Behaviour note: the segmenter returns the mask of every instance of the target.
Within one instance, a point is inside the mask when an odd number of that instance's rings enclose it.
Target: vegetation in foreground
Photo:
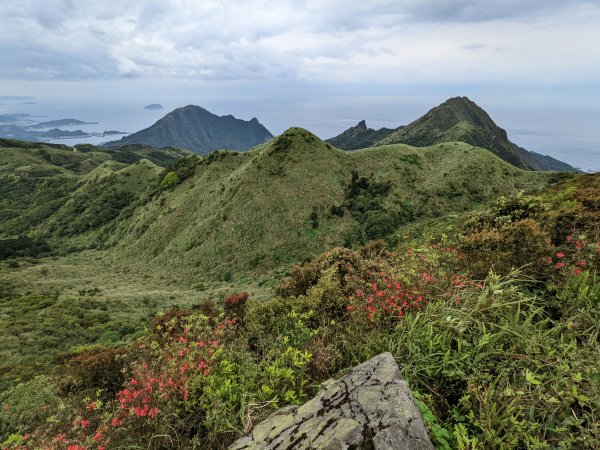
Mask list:
[[[190,309],[171,308],[151,319],[146,334],[125,347],[102,346],[64,355],[59,377],[38,377],[10,388],[0,396],[0,436],[6,448],[223,448],[279,406],[301,403],[318,389],[319,383],[383,351],[392,351],[417,398],[438,448],[476,449],[511,448],[599,448],[600,442],[599,402],[600,382],[599,348],[600,176],[579,176],[535,197],[519,195],[504,199],[440,233],[388,249],[384,244],[370,244],[360,250],[335,249],[295,269],[272,299],[258,303],[242,293],[217,302],[205,301]]]

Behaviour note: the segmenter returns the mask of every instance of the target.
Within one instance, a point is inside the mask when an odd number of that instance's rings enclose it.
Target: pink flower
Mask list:
[[[87,420],[82,420],[81,422],[81,426],[82,428],[86,428],[87,424],[88,426],[89,421]]]
[[[557,259],[558,257],[559,259],[564,257],[566,255],[562,252],[557,252],[556,255]]]
[[[565,263],[563,262],[559,262],[555,264],[556,269],[557,268],[561,268],[565,266]]]
[[[120,422],[119,418],[113,418],[111,422],[112,426],[115,427],[119,426]]]

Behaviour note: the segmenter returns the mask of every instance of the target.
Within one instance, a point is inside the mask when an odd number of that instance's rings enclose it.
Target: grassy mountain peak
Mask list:
[[[467,97],[453,97],[438,105],[410,124],[392,130],[385,128],[378,130],[366,129],[358,126],[350,128],[339,135],[328,140],[332,145],[349,150],[353,150],[362,147],[402,143],[417,147],[425,147],[444,142],[463,142],[489,150],[500,158],[517,167],[532,170],[578,171],[573,167],[551,157],[528,151],[509,141],[505,130],[496,125],[487,112]]]

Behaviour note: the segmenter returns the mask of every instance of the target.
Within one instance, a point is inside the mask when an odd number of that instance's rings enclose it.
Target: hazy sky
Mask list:
[[[532,115],[557,110],[556,116],[545,119],[561,124],[574,117],[587,117],[592,126],[600,120],[600,0],[359,0],[299,1],[157,0],[0,0],[0,95],[30,95],[39,98],[103,99],[137,99],[145,104],[157,101],[181,106],[192,102],[246,118],[256,115],[275,133],[292,125],[303,125],[302,118],[312,117],[325,135],[340,131],[341,124],[326,126],[326,115],[339,116],[342,110],[350,121],[361,118],[380,120],[378,124],[398,125],[453,95],[469,95],[508,128],[531,127],[514,118],[511,108],[528,107]],[[410,112],[389,105],[402,102],[415,105]]]

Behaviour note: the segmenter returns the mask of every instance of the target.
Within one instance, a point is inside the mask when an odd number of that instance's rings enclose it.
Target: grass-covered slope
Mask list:
[[[202,274],[227,277],[232,273],[271,271],[313,256],[335,245],[362,243],[372,239],[390,237],[401,225],[417,220],[466,211],[497,196],[538,189],[551,181],[554,175],[527,172],[514,168],[488,152],[462,143],[452,143],[417,149],[403,145],[392,145],[347,153],[332,147],[305,130],[294,128],[273,140],[246,153],[218,152],[193,162],[193,175],[167,189],[163,189],[149,201],[140,206],[125,220],[119,221],[108,238],[108,244],[117,246],[115,251],[132,258],[142,254],[146,262],[175,268],[194,267]]]
[[[79,145],[74,148],[59,145],[0,139],[0,224],[0,238],[24,234],[36,234],[37,228],[61,207],[68,200],[82,178],[103,164],[117,162],[129,164],[138,162],[145,159],[157,164],[165,166],[191,153],[182,149],[170,148],[159,149],[147,146],[130,145],[112,149],[106,149],[88,145]]]
[[[82,238],[91,231],[95,230],[107,224],[117,217],[123,209],[142,196],[154,186],[159,175],[163,169],[150,161],[143,159],[133,164],[125,164],[114,161],[107,161],[82,178],[78,183],[75,190],[68,196],[68,200],[46,221],[38,227],[37,233],[43,236],[70,237],[76,236]]]

